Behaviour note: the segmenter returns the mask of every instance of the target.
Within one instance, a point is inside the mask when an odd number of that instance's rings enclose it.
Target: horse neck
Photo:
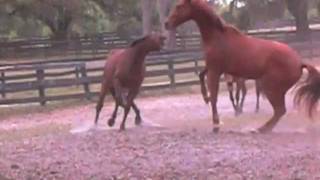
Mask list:
[[[219,27],[218,17],[215,17],[215,15],[207,9],[203,9],[203,7],[197,7],[200,9],[193,15],[193,19],[196,23],[200,31],[202,39],[204,43],[212,41],[215,38],[220,37],[215,35],[218,33],[221,33],[221,27]]]
[[[137,44],[136,46],[132,47],[133,55],[133,61],[134,59],[133,65],[139,65],[139,66],[143,65],[146,55],[151,51],[143,44]]]

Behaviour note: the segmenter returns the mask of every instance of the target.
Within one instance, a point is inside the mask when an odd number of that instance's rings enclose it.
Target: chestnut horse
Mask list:
[[[244,102],[246,96],[247,90],[245,82],[245,79],[237,77],[235,77],[229,74],[224,74],[224,77],[227,84],[229,95],[230,100],[235,111],[236,116],[242,113],[243,112],[243,108]],[[207,73],[207,69],[202,70],[199,75],[201,90],[202,96],[205,102],[205,103],[209,103],[209,99],[211,99],[208,97],[207,90],[205,84],[205,76]],[[258,112],[260,107],[260,89],[259,82],[255,80],[256,92],[256,103],[255,112]],[[236,90],[235,97],[234,99],[233,86],[234,82],[236,85]],[[240,101],[240,92],[242,96]]]
[[[125,130],[125,123],[126,119],[131,107],[132,107],[136,115],[135,122],[136,126],[141,124],[141,119],[140,112],[137,106],[134,102],[134,99],[138,93],[144,78],[145,72],[145,66],[144,61],[147,54],[152,51],[159,51],[164,43],[165,37],[159,34],[155,33],[137,40],[132,43],[129,48],[125,49],[121,49],[113,50],[107,60],[104,69],[103,80],[102,82],[100,96],[96,107],[96,111],[95,124],[97,124],[100,112],[103,106],[105,96],[109,92],[111,93],[115,101],[115,108],[113,112],[112,116],[108,121],[108,126],[113,126],[116,118],[118,107],[121,106],[124,108],[124,114],[120,129],[121,130]]]
[[[208,69],[208,87],[211,95],[210,99],[213,123],[213,131],[218,132],[220,123],[217,110],[217,95],[219,87],[219,82],[221,74],[226,73],[247,79],[257,79],[261,85],[262,90],[271,104],[274,112],[272,117],[262,126],[258,130],[259,133],[268,132],[272,130],[280,119],[286,112],[285,99],[285,95],[289,89],[295,85],[302,75],[302,71],[305,67],[309,73],[309,78],[298,90],[295,99],[298,104],[304,102],[309,112],[310,117],[317,108],[317,103],[320,98],[320,73],[312,66],[302,62],[298,54],[285,44],[278,42],[251,37],[244,34],[232,26],[225,23],[212,9],[205,0],[180,0],[176,5],[165,23],[166,29],[170,30],[189,20],[194,20],[199,28],[203,43],[203,49],[205,53],[206,68]]]

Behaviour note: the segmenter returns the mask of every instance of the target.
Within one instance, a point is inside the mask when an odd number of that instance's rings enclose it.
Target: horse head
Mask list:
[[[196,21],[197,24],[201,23],[209,25],[213,25],[220,30],[223,30],[224,24],[223,20],[217,15],[211,7],[206,0],[180,0],[176,5],[170,14],[165,23],[165,27],[168,31],[169,30],[173,29],[187,21],[192,20]]]
[[[144,49],[146,49],[150,51],[157,51],[161,49],[163,47],[166,37],[159,33],[152,33],[150,34],[145,36],[132,42],[130,46],[133,47],[134,47],[139,44],[141,44],[142,45]]]
[[[149,44],[151,49],[154,50],[158,51],[159,50],[163,47],[165,43],[166,37],[160,33],[153,33],[148,36]]]
[[[165,28],[168,30],[173,29],[187,21],[191,19],[192,19],[192,9],[193,11],[192,4],[193,4],[192,0],[180,0],[170,14],[166,22],[165,23]]]

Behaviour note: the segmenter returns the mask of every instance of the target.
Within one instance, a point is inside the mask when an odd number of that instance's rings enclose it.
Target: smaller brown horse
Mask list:
[[[138,93],[144,78],[145,72],[145,65],[144,61],[147,54],[152,51],[159,51],[162,47],[164,45],[165,37],[158,33],[154,33],[137,40],[132,43],[129,48],[123,49],[118,49],[111,52],[109,58],[108,58],[104,68],[104,72],[100,95],[96,108],[95,124],[97,124],[100,112],[103,106],[105,95],[110,91],[115,101],[115,108],[113,112],[112,116],[108,121],[108,126],[113,126],[116,118],[118,107],[121,106],[124,108],[124,114],[122,122],[119,130],[125,130],[125,125],[126,119],[131,107],[132,107],[136,114],[135,123],[136,125],[140,125],[142,120],[141,119],[140,112],[137,106],[134,102],[134,98],[136,97]],[[127,91],[127,94],[124,92]]]
[[[230,100],[235,111],[235,116],[239,115],[243,112],[243,108],[245,97],[246,97],[247,89],[244,78],[236,77],[229,74],[224,74],[224,77],[227,84],[229,95]],[[206,104],[208,104],[210,98],[207,93],[207,89],[205,85],[205,76],[207,73],[207,69],[202,70],[199,75],[201,90],[202,96]],[[258,81],[256,79],[255,83],[256,89],[256,99],[257,97],[255,112],[259,112],[260,104],[260,96],[261,88]],[[234,82],[236,85],[236,90],[235,97],[234,99],[233,86]],[[242,96],[240,101],[240,92]]]

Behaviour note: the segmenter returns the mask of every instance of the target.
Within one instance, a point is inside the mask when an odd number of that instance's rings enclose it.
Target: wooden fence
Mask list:
[[[70,99],[76,99],[85,98],[90,99],[94,96],[98,95],[98,89],[92,89],[92,86],[101,83],[103,67],[92,68],[87,67],[85,63],[69,63],[65,64],[49,64],[27,65],[16,67],[8,68],[0,70],[1,75],[0,80],[0,93],[2,97],[0,100],[0,105],[31,103],[39,103],[44,106],[49,101],[56,101]],[[147,68],[146,79],[158,77],[162,77],[164,79],[159,83],[155,83],[143,84],[142,89],[155,89],[169,87],[173,87],[190,84],[194,84],[198,83],[197,75],[192,79],[183,80],[179,81],[176,77],[180,74],[190,73],[196,75],[203,67],[200,61],[202,57],[201,53],[197,52],[182,52],[166,55],[153,54],[147,58]],[[59,95],[59,94],[50,95],[46,92],[58,88],[64,88],[63,93]],[[14,95],[20,92],[24,93],[24,95],[20,97]],[[33,97],[26,97],[25,92],[33,92],[29,94]],[[160,56],[163,58],[156,60],[154,60]],[[76,91],[71,88],[76,88]]]
[[[48,38],[19,39],[12,41],[0,41],[0,60],[23,59],[21,60],[40,58],[40,59],[49,60],[55,57],[59,58],[64,57],[71,57],[75,58],[105,56],[112,49],[124,47],[128,45],[134,38],[121,38],[115,33],[105,33],[100,35],[75,38],[71,38],[66,40],[56,40]],[[284,42],[290,44],[300,42],[296,37],[294,30],[281,30],[277,31],[261,31],[257,32],[253,31],[247,34],[254,36],[268,39],[272,39]],[[200,34],[192,34],[190,35],[177,35],[176,42],[177,40],[177,49],[190,49],[199,48],[201,45]],[[312,29],[312,36],[309,41],[315,38],[319,40],[320,34],[320,29]]]
[[[99,89],[95,86],[100,83],[103,69],[102,66],[92,67],[92,63],[104,61],[108,48],[114,48],[115,46],[106,47],[106,41],[98,49],[96,45],[94,51],[101,53],[91,53],[91,56],[86,56],[82,54],[79,56],[70,57],[66,54],[77,53],[64,49],[66,52],[59,56],[44,60],[40,61],[27,60],[19,63],[11,62],[0,63],[0,105],[31,103],[39,103],[43,105],[50,101],[56,101],[68,99],[72,99],[85,98],[90,99],[98,94]],[[200,39],[199,35],[190,35],[188,36],[178,37],[178,49],[153,53],[147,57],[147,70],[145,83],[143,85],[143,89],[156,89],[161,88],[195,84],[199,83],[197,75],[203,67],[203,56],[200,47]],[[274,39],[285,42],[295,49],[306,59],[311,59],[320,55],[317,47],[320,47],[320,38],[317,38],[319,30],[314,30],[311,37],[306,41],[297,41],[294,35],[294,31],[266,32],[252,33],[252,35],[269,39]],[[31,48],[27,51],[36,51],[43,48],[43,44],[49,42],[45,39],[39,39],[40,45],[35,43],[29,47],[25,45],[9,46],[17,55],[25,56],[24,51],[18,48]],[[81,44],[82,51],[89,51],[82,44],[92,44],[83,37]],[[50,51],[49,46],[54,46],[56,45],[49,44],[46,50]],[[75,47],[74,51],[78,51]],[[121,45],[126,45],[127,42]],[[61,50],[61,47],[57,45]]]

